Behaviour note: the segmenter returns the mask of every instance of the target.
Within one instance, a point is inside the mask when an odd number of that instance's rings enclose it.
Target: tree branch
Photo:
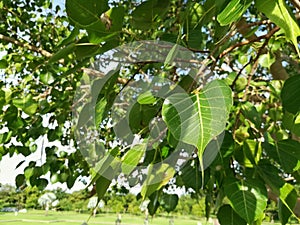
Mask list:
[[[39,53],[44,56],[48,58],[49,58],[53,55],[51,53],[47,51],[40,48],[34,46],[27,43],[21,42],[13,38],[5,36],[1,34],[0,35],[0,40],[3,40],[10,43],[17,45],[21,47],[24,47],[28,49],[29,50]]]
[[[290,0],[296,9],[297,8],[300,12],[300,1],[298,0]]]
[[[38,53],[47,58],[51,58],[53,55],[53,54],[41,48],[31,45],[28,43],[26,43],[22,42],[10,37],[8,37],[2,34],[0,34],[0,40],[2,40],[16,45],[22,47],[26,48],[31,51]],[[101,78],[105,76],[105,74],[93,69],[89,68],[81,68],[81,70],[89,75],[94,76]],[[124,84],[128,81],[126,79],[122,78],[118,78],[118,83],[123,84]],[[64,64],[64,60],[62,59],[58,61],[61,63]]]
[[[246,40],[242,42],[237,43],[224,50],[219,56],[219,58],[221,58],[225,56],[227,54],[234,50],[235,48],[250,44],[256,42],[258,42],[263,39],[268,39],[278,31],[279,31],[280,28],[276,26],[274,29],[273,29],[268,33],[264,35],[258,37],[252,40]]]
[[[91,76],[97,77],[99,78],[103,78],[106,74],[103,73],[99,71],[89,68],[82,68],[82,71]],[[124,78],[118,77],[117,82],[120,84],[126,85],[124,84],[128,83],[128,80]]]

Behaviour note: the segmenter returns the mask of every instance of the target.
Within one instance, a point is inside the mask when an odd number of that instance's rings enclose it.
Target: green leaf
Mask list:
[[[298,198],[297,193],[293,186],[290,184],[286,183],[283,187],[280,188],[280,199],[278,207],[279,207],[278,214],[279,214],[279,218],[282,224],[284,225],[288,223],[289,217],[293,214],[293,210],[296,204]]]
[[[248,139],[244,142],[243,146],[243,150],[245,157],[245,158],[244,162],[247,167],[252,167],[258,163],[261,157],[262,151],[261,142],[259,142],[255,140]]]
[[[58,61],[63,58],[66,58],[70,53],[74,52],[75,48],[76,48],[76,44],[74,43],[69,44],[68,46],[64,47],[51,56],[51,57],[48,61],[48,63],[53,63]]]
[[[48,73],[44,73],[40,75],[40,79],[43,83],[48,85],[54,82],[55,80],[53,76],[50,72],[46,72]]]
[[[27,94],[26,97],[19,99],[13,99],[13,104],[18,108],[22,109],[26,114],[31,115],[35,114],[38,107],[38,104],[33,99],[32,95],[31,94]]]
[[[279,173],[280,171],[267,160],[263,159],[265,160],[261,160],[256,168],[260,176],[264,181],[272,190],[275,194],[279,196],[280,194],[280,189],[285,183],[281,177],[280,178]]]
[[[18,174],[15,180],[16,182],[16,184],[17,188],[21,187],[24,183],[25,182],[25,178],[24,174]]]
[[[0,144],[8,144],[6,143],[10,142],[13,132],[11,131],[7,132],[5,132],[0,134]]]
[[[47,187],[48,183],[48,180],[44,178],[34,178],[35,180],[34,185],[38,187],[39,190],[43,190]]]
[[[119,167],[120,161],[118,157],[115,157],[120,153],[119,148],[114,148],[105,154],[96,164],[92,169],[91,172],[91,176],[92,178],[90,184],[93,184],[100,176],[105,175],[105,177],[107,177],[111,178],[112,181],[114,173],[109,174],[107,171],[114,171]]]
[[[297,37],[300,36],[300,29],[294,17],[294,16],[288,8],[284,0],[256,0],[255,2],[256,8],[267,16],[268,18],[282,29],[284,30],[287,39],[291,41],[294,45],[298,53],[299,56],[300,54],[298,44]]]
[[[155,191],[154,193],[149,196],[150,201],[147,207],[150,215],[153,216],[156,212],[159,206],[160,206],[159,197],[161,193],[160,189],[159,191]]]
[[[262,122],[261,121],[261,117],[256,108],[252,103],[248,102],[244,103],[241,108],[242,109],[241,111],[245,117],[245,118],[250,120],[255,126],[258,130],[260,127]]]
[[[298,112],[300,112],[300,88],[299,90],[300,82],[300,75],[296,75],[296,76],[291,77],[285,81],[281,93],[282,104],[284,108],[285,109],[291,113],[295,114]]]
[[[269,68],[269,70],[271,66],[276,60],[276,58],[275,57],[271,57],[271,55],[268,51],[268,53],[264,54],[259,57],[259,63],[262,67]]]
[[[93,81],[92,88],[91,93],[92,91],[92,96],[94,97],[94,101],[96,101],[95,114],[95,127],[99,127],[103,120],[105,118],[113,103],[116,95],[115,88],[114,86],[118,77],[118,73],[116,73],[109,76],[105,76],[104,78]],[[99,94],[99,90],[101,90],[100,92]]]
[[[163,120],[166,122],[167,126],[172,134],[176,139],[188,144],[195,146],[198,150],[198,156],[200,160],[200,166],[203,171],[203,166],[202,157],[205,149],[212,139],[219,135],[224,130],[227,119],[232,103],[232,95],[231,90],[225,82],[221,80],[215,80],[206,85],[205,88],[200,92],[189,96],[184,93],[177,93],[170,96],[166,99],[163,105],[162,112]]]
[[[9,64],[8,63],[5,59],[1,59],[0,62],[0,69],[6,69],[7,68]]]
[[[246,225],[247,223],[244,219],[237,214],[231,207],[230,205],[223,205],[223,207],[222,205],[218,211],[217,216],[217,217],[219,221],[220,225]]]
[[[204,13],[205,15],[205,10],[202,4],[195,2],[196,3],[191,3],[189,6],[189,11],[188,9],[187,14],[186,16],[188,17],[186,21],[186,25],[187,31],[191,29],[192,30],[198,27],[203,23],[201,23]],[[189,36],[189,33],[188,34]]]
[[[287,140],[283,140],[276,143],[275,142],[275,146],[271,145],[271,144],[266,148],[267,152],[267,154],[279,163],[284,171],[287,173],[291,173],[299,169],[300,167],[300,143],[294,140],[288,139]]]
[[[70,20],[76,24],[83,27],[89,25],[94,22],[101,21],[100,18],[101,14],[109,9],[108,2],[107,0],[96,0],[98,1],[90,0],[66,0],[66,11]]]
[[[103,198],[107,190],[111,183],[112,179],[111,180],[109,176],[108,178],[101,175],[101,177],[100,175],[96,181],[96,190],[98,198],[98,200],[104,199]],[[109,167],[106,172],[106,174],[114,174],[113,168]]]
[[[148,91],[147,91],[143,93],[138,96],[137,101],[140,104],[152,104],[156,102],[156,99],[153,95],[150,90]]]
[[[85,27],[89,34],[89,41],[92,43],[99,44],[105,42],[109,40],[115,40],[118,44],[118,40],[115,38],[119,35],[123,25],[124,15],[124,8],[122,7],[114,7],[109,10],[103,14],[102,19],[102,20]]]
[[[93,56],[99,51],[100,47],[98,44],[88,43],[79,43],[77,44],[76,45],[75,52],[77,59],[84,59]]]
[[[170,194],[164,193],[161,197],[160,201],[160,205],[166,210],[166,212],[170,213],[170,212],[174,211],[178,203],[178,201],[179,199],[177,194]]]
[[[262,160],[259,164],[257,168],[258,173],[265,182],[271,189],[274,194],[279,197],[280,200],[279,205],[279,214],[280,220],[282,224],[286,224],[288,220],[288,219],[293,212],[292,211],[295,205],[297,198],[297,194],[295,190],[291,184],[287,184],[279,175],[280,171],[276,167],[272,165],[266,160]]]
[[[92,115],[93,116],[91,103],[88,103],[87,105],[86,103],[80,112],[80,114],[78,118],[77,124],[78,128],[84,127],[87,128],[91,125],[93,117],[92,119]]]
[[[231,0],[224,10],[220,13],[217,17],[218,22],[223,26],[231,24],[231,23],[236,21],[241,18],[241,17],[247,9],[248,9],[252,2],[252,0]]]
[[[150,0],[143,2],[135,8],[135,9],[131,14],[132,18],[131,23],[133,27],[134,28],[143,30],[147,31],[153,27],[155,23],[155,21],[158,17],[163,18],[163,17],[166,13],[168,9],[169,3],[170,5],[170,0],[159,1],[157,0]]]
[[[282,122],[284,127],[289,130],[294,134],[298,136],[300,136],[300,114],[296,115],[296,116],[286,111],[284,114]]]
[[[191,160],[189,161],[187,161],[181,171],[181,175],[177,177],[177,184],[180,186],[185,186],[185,187],[194,189],[195,192],[197,192],[201,189],[200,188],[204,186],[208,179],[205,178],[209,178],[209,174],[207,170],[204,171],[204,181],[200,178],[202,177],[202,173],[200,170],[199,162],[195,162],[194,168],[192,165],[191,165],[193,161]]]
[[[175,173],[175,169],[171,166],[169,164],[163,163],[158,167],[151,164],[148,167],[148,173],[147,178],[142,187],[141,194],[144,199],[148,196],[149,196],[153,193],[158,190],[169,182],[169,180],[173,177]]]
[[[62,41],[58,43],[57,48],[62,48],[60,47],[66,46],[70,44],[75,41],[77,37],[80,33],[80,29],[78,27],[74,27],[68,37],[62,40],[60,40]]]
[[[247,223],[251,224],[262,216],[267,205],[267,191],[265,185],[258,180],[238,180],[234,178],[230,178],[225,181],[224,189],[232,207],[239,216],[245,219]]]
[[[128,151],[126,153],[122,158],[122,166],[121,164],[122,172],[125,174],[129,174],[134,170],[145,153],[147,146],[147,144],[143,143],[144,144],[139,144],[135,145]]]

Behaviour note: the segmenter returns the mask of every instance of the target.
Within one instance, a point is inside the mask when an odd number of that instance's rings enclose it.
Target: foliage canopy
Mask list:
[[[4,0],[0,2],[0,50],[3,54],[0,63],[1,74],[0,89],[0,119],[1,123],[0,146],[0,156],[19,154],[28,156],[37,151],[37,143],[47,142],[48,147],[42,150],[46,157],[41,159],[41,163],[29,162],[23,173],[16,177],[16,185],[21,188],[30,185],[43,189],[49,182],[42,175],[50,174],[52,182],[66,182],[70,189],[79,177],[88,176],[95,186],[99,199],[103,197],[112,180],[121,175],[125,177],[130,187],[142,183],[141,196],[150,199],[148,207],[150,214],[154,214],[160,204],[168,211],[174,210],[178,201],[175,195],[168,195],[163,191],[178,187],[183,187],[198,194],[205,194],[207,218],[213,209],[217,213],[221,224],[260,224],[264,216],[268,194],[267,189],[279,197],[279,216],[282,224],[286,224],[297,204],[297,193],[294,186],[300,179],[300,141],[299,44],[299,2],[295,0],[205,0],[197,2],[186,0],[111,1],[101,0],[65,0],[66,13],[50,1]],[[100,69],[106,61],[101,61],[102,55],[117,47],[143,40],[153,40],[149,46],[160,54],[166,50],[158,44],[163,41],[174,44],[168,46],[164,61],[135,61],[120,68],[110,76],[105,76]],[[135,103],[125,115],[132,135],[127,137],[127,130],[113,129],[110,123],[113,114],[124,113],[120,108],[111,109],[117,99],[131,99],[120,93],[133,81],[146,86],[149,73],[153,79],[162,77],[184,90],[185,95],[178,93],[172,94],[170,84],[163,97],[146,91],[138,96],[133,94]],[[202,87],[204,81],[186,74],[187,69],[181,71],[172,63],[181,51],[181,59],[185,57],[179,46],[183,46],[205,67],[213,81]],[[86,105],[85,98],[76,98],[82,84],[87,84],[96,95],[94,108]],[[179,169],[166,160],[179,149],[186,150],[190,158]],[[90,134],[84,150],[76,137]],[[91,113],[97,129],[96,135],[92,136],[89,122]],[[76,150],[68,151],[59,147],[58,142],[63,146],[70,146]],[[132,146],[133,137],[138,137],[140,144]],[[124,143],[117,139],[123,131]],[[213,149],[214,154],[205,154],[208,148]],[[139,167],[148,168],[148,173],[143,172]],[[229,212],[233,220],[224,218]],[[75,116],[78,120],[75,126],[72,120]],[[177,107],[187,107],[180,111]]]

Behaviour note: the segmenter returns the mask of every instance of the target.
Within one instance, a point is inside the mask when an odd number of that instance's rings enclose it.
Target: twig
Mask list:
[[[240,29],[251,27],[261,25],[268,24],[272,22],[269,20],[261,20],[263,21],[258,21],[251,23],[249,23],[245,25],[240,27]]]
[[[243,99],[246,100],[246,97],[249,89],[250,83],[255,72],[256,72],[259,62],[259,58],[267,44],[268,44],[269,40],[272,36],[274,34],[281,28],[277,27],[276,27],[272,29],[268,34],[262,36],[265,36],[265,41],[261,47],[260,48],[254,60],[253,59],[254,63],[253,66],[250,71],[247,84],[245,90]]]
[[[268,39],[277,32],[280,28],[276,26],[274,29],[273,29],[268,33],[264,35],[258,37],[252,40],[246,40],[242,42],[237,43],[224,50],[219,56],[219,58],[221,58],[227,54],[235,49],[235,48],[250,44],[250,43],[257,42],[258,42],[263,39]]]
[[[99,71],[89,68],[82,68],[82,71],[86,73],[90,76],[99,77],[97,78],[102,78],[106,76],[107,75]],[[121,84],[125,84],[129,81],[128,80],[124,78],[118,77],[117,80],[118,83]]]
[[[235,87],[235,83],[236,83],[243,70],[249,65],[250,65],[253,59],[252,56],[249,61],[240,69],[237,75],[233,81],[231,85],[231,89],[233,89]]]
[[[294,6],[295,7],[300,11],[300,4],[299,0],[290,0]]]
[[[0,35],[0,40],[3,40],[17,45],[21,47],[24,47],[32,51],[42,54],[42,55],[47,57],[48,58],[49,58],[53,55],[51,53],[47,51],[40,48],[34,46],[27,43],[21,42],[13,38],[5,36],[1,34]]]

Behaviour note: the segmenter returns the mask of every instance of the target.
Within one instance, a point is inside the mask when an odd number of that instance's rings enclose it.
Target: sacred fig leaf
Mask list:
[[[144,199],[149,196],[153,193],[161,188],[168,183],[170,179],[174,176],[175,172],[175,169],[171,166],[168,164],[164,163],[160,165],[156,165],[150,164],[148,167],[148,173],[147,178],[142,187],[141,194],[143,198]]]
[[[152,104],[156,102],[157,101],[156,99],[151,92],[152,91],[147,91],[139,95],[137,99],[138,103],[142,105],[143,104]]]
[[[51,57],[48,61],[48,63],[52,63],[56,62],[61,59],[66,57],[74,51],[76,47],[76,44],[74,43],[72,43],[67,46],[61,49],[51,56]],[[49,84],[48,79],[41,77],[42,82],[47,83],[45,84]],[[48,75],[48,74],[49,73],[45,74]]]
[[[247,223],[244,219],[237,214],[231,207],[230,205],[224,205],[218,210],[217,217],[221,225],[238,225],[236,224],[242,225],[246,225]]]
[[[29,94],[22,98],[14,99],[13,100],[13,104],[18,108],[19,108],[25,112],[26,114],[31,115],[35,114],[37,110],[38,106],[38,105],[31,94]]]
[[[295,114],[300,111],[300,88],[299,90],[300,82],[300,77],[299,75],[295,75],[297,76],[294,76],[285,81],[281,93],[281,97],[284,110],[285,109],[289,112],[293,114]]]
[[[266,151],[268,155],[281,165],[282,169],[287,173],[291,173],[300,169],[300,143],[297,141],[289,139],[288,139],[277,142],[276,145],[269,144],[266,148]]]
[[[143,144],[139,144],[135,145],[128,151],[126,153],[122,158],[122,166],[121,164],[122,172],[125,174],[130,174],[135,168],[138,164],[141,159],[145,153],[147,146],[144,142]]]
[[[178,176],[176,177],[176,181],[177,185],[181,186],[185,186],[185,187],[194,189],[195,192],[199,192],[200,188],[204,186],[207,182],[209,179],[209,170],[205,170],[204,173],[204,180],[201,180],[202,174],[202,173],[199,168],[199,163],[194,163],[194,166],[190,165],[193,164],[193,160],[191,160],[187,162],[182,169],[181,172],[180,176]]]
[[[83,27],[95,22],[100,21],[100,18],[101,14],[109,9],[108,2],[109,1],[103,0],[94,1],[92,0],[66,0],[66,9],[69,19],[76,24]]]
[[[200,166],[203,171],[202,158],[205,149],[211,140],[217,137],[224,130],[229,112],[232,105],[232,92],[228,85],[222,80],[214,80],[205,86],[203,90],[190,96],[185,93],[176,93],[168,97],[164,102],[162,109],[162,116],[169,130],[176,139],[185,143],[195,146],[198,150],[198,156],[200,160]]]
[[[262,67],[270,68],[273,63],[275,63],[276,58],[271,56],[271,54],[269,53],[268,53],[261,55],[259,58],[259,62]]]
[[[225,183],[224,189],[227,196],[230,202],[231,206],[237,214],[245,220],[246,220],[248,224],[252,224],[255,221],[260,218],[264,211],[267,205],[267,192],[266,188],[264,184],[258,180],[250,180],[252,179],[244,180],[239,180],[235,178],[229,178]]]
[[[85,27],[87,30],[89,34],[89,40],[91,43],[98,44],[105,42],[109,40],[115,40],[116,43],[118,41],[114,39],[119,34],[123,24],[124,16],[124,8],[122,7],[114,7],[107,11],[101,15],[100,20],[90,25]]]
[[[113,180],[109,178],[111,177],[105,176],[108,174],[114,174],[114,172],[112,168],[110,166],[105,173],[107,173],[104,176],[100,175],[96,181],[96,190],[98,198],[100,201],[103,198],[106,192],[112,181]]]
[[[8,62],[4,59],[1,59],[0,62],[0,69],[4,69],[8,66]]]
[[[24,174],[18,174],[16,178],[15,179],[16,185],[18,188],[22,186],[25,182],[25,178]]]
[[[223,26],[228,25],[240,19],[243,14],[251,4],[252,2],[252,0],[231,0],[224,10],[220,13],[217,17],[218,22]]]
[[[162,17],[166,14],[168,6],[169,6],[170,2],[170,0],[159,1],[157,0],[148,0],[150,1],[145,1],[143,2],[139,5],[133,11],[131,15],[132,16],[131,20],[131,24],[134,28],[144,30],[148,30],[154,26],[156,18],[158,17]]]
[[[294,134],[298,136],[300,136],[300,115],[296,115],[296,116],[288,112],[285,112],[283,118],[283,126],[287,129],[289,130]]]
[[[280,220],[283,225],[287,224],[290,217],[293,213],[294,215],[293,210],[296,204],[298,196],[297,197],[297,193],[293,185],[287,183],[282,187],[280,189],[280,200],[278,205],[279,209],[278,211],[279,217]]]
[[[288,8],[284,0],[256,0],[255,3],[257,9],[261,12],[265,14],[268,18],[282,29],[283,29],[287,39],[291,41],[294,45],[298,53],[299,56],[300,54],[298,44],[297,37],[300,36],[300,29],[293,15]]]
[[[161,197],[160,201],[160,205],[169,213],[175,210],[176,206],[177,206],[178,202],[179,199],[177,194],[170,194],[164,193]]]
[[[160,205],[159,199],[161,192],[161,190],[157,191],[156,191],[148,197],[150,201],[147,207],[150,215],[153,216],[156,212],[158,208]]]
[[[295,189],[291,184],[285,183],[285,181],[279,176],[280,172],[279,169],[272,165],[266,160],[262,160],[256,168],[260,176],[276,196],[278,196],[280,200],[278,207],[279,207],[278,214],[279,214],[279,218],[282,224],[286,224],[288,221],[289,217],[293,214],[293,210],[296,202],[297,200],[297,193]]]

